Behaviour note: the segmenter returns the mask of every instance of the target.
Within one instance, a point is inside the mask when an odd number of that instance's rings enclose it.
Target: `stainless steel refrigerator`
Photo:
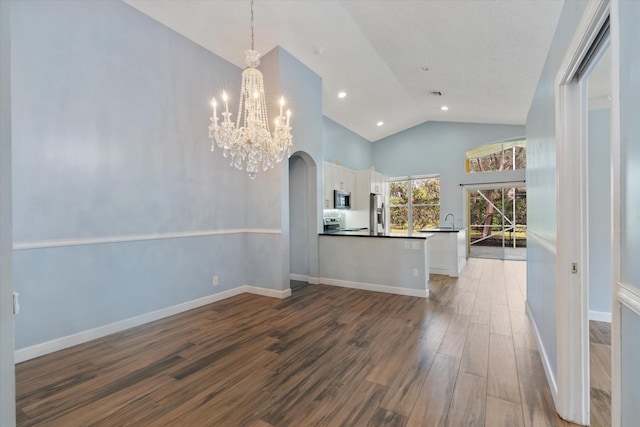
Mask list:
[[[370,218],[369,229],[372,234],[377,235],[381,235],[385,234],[386,230],[386,224],[384,198],[382,194],[370,193]]]

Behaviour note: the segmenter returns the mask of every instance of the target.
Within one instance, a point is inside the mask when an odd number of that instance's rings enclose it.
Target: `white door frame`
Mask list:
[[[590,424],[590,379],[589,375],[588,288],[588,207],[587,116],[588,112],[586,84],[574,78],[577,70],[610,12],[610,0],[594,0],[589,2],[565,56],[555,80],[556,118],[557,223],[556,287],[557,291],[557,383],[558,389],[556,407],[560,416],[570,421],[585,425]],[[616,128],[613,120],[611,129]]]
[[[612,67],[611,143],[612,193],[612,333],[612,370],[611,374],[612,386],[611,402],[612,416],[612,426],[616,427],[622,425],[621,415],[622,409],[622,402],[621,341],[623,332],[621,328],[621,318],[623,306],[640,316],[640,294],[635,287],[622,281],[621,247],[622,225],[621,216],[622,194],[621,155],[620,111],[620,42],[619,19],[619,0],[611,0],[611,33]],[[629,337],[628,333],[624,336]]]

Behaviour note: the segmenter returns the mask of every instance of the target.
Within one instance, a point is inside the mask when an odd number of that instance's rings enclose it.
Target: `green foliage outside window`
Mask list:
[[[390,227],[392,233],[408,233],[410,229],[414,232],[418,232],[422,229],[438,227],[440,214],[440,184],[439,177],[412,179],[398,181],[391,181],[389,187],[390,215]]]
[[[526,169],[526,139],[516,139],[497,142],[485,145],[471,149],[466,152],[467,166],[467,173],[488,172],[522,169]]]

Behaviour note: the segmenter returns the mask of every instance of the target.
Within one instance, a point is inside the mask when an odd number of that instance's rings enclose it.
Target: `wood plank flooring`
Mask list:
[[[539,355],[524,310],[525,262],[470,259],[460,279],[432,275],[430,299],[424,299],[319,285],[292,283],[293,295],[285,301],[245,294],[19,364],[16,368],[18,425],[77,426],[366,426],[570,426],[556,415]]]
[[[589,321],[590,337],[590,371],[591,393],[591,402],[590,406],[591,414],[591,427],[607,427],[611,426],[611,324],[606,322]]]

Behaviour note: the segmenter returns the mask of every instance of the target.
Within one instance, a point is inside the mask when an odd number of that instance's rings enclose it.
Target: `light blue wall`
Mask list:
[[[463,200],[461,184],[501,181],[524,181],[524,170],[479,174],[466,174],[466,150],[500,140],[523,136],[525,132],[524,126],[437,122],[426,122],[373,143],[373,163],[376,169],[387,177],[432,174],[439,174],[441,189],[441,221],[448,212],[454,213],[458,227],[463,225]]]
[[[318,75],[283,49],[279,48],[280,52],[280,76],[283,93],[291,93],[292,107],[295,115],[296,125],[292,153],[302,152],[310,175],[307,193],[310,197],[308,201],[307,222],[308,227],[307,232],[309,271],[310,277],[317,277],[318,271],[318,231],[322,230],[322,215],[323,179],[323,127],[322,104],[322,80]],[[287,191],[283,193],[282,201],[287,203],[286,213],[289,213],[287,196],[289,192],[287,186]],[[288,184],[288,168],[285,180]],[[287,244],[290,236],[286,234]],[[287,268],[289,259],[287,257]]]
[[[247,226],[254,228],[279,228],[282,234],[251,234],[247,236],[249,253],[247,264],[248,284],[277,289],[289,289],[290,259],[289,186],[289,165],[286,160],[275,168],[265,173],[258,179],[247,182],[247,195],[246,210]],[[292,110],[291,122],[293,138],[293,147],[291,152],[304,152],[319,166],[316,170],[316,189],[314,193],[319,207],[319,199],[322,195],[321,187],[322,165],[322,93],[320,77],[279,46],[263,56],[260,67],[264,75],[267,99],[277,99],[281,93],[291,103],[287,106]],[[312,274],[317,271],[317,245],[317,234],[315,240],[309,243],[309,269]],[[316,233],[320,218],[317,209],[311,209],[307,223]],[[277,113],[277,102],[269,105],[269,116],[274,117]]]
[[[11,99],[10,68],[11,60],[10,43],[11,35],[10,31],[11,23],[10,16],[12,2],[0,1],[0,94],[0,160],[0,385],[0,426],[15,426],[15,383],[14,360],[14,324],[12,290],[12,214],[11,177],[11,146],[12,142],[11,127]]]
[[[621,307],[621,323],[620,328],[622,337],[621,344],[621,426],[636,426],[640,425],[640,388],[637,383],[640,379],[640,370],[637,363],[640,359],[640,316],[625,306]]]
[[[620,1],[620,122],[622,185],[622,259],[622,281],[631,285],[640,291],[640,225],[640,74],[640,31],[638,31],[638,22],[640,22],[640,2]]]
[[[544,313],[544,316],[536,317],[535,322],[541,339],[544,344],[543,352],[547,359],[555,377],[557,377],[557,352],[556,348],[557,326],[556,297],[555,299],[556,256],[541,245],[535,239],[527,238],[527,304],[532,313]],[[545,295],[547,299],[528,296],[533,293],[537,295]],[[531,286],[536,288],[530,290]]]
[[[640,1],[619,1],[620,58],[620,98],[621,192],[621,281],[640,293],[640,208],[640,39],[640,32],[637,27],[640,20]],[[640,425],[640,386],[640,364],[640,316],[630,310],[623,308],[621,331],[622,335],[622,366],[621,373],[622,425]]]
[[[210,97],[223,89],[238,92],[240,70],[122,2],[54,1],[22,1],[13,3],[12,37],[13,179],[14,238],[17,245],[47,245],[43,249],[22,249],[14,252],[14,284],[22,299],[22,311],[16,318],[16,349],[22,348],[246,284],[244,257],[247,241],[243,234],[151,240],[118,243],[82,245],[91,239],[154,237],[175,233],[246,228],[245,174],[230,167],[219,151],[211,154],[207,134]],[[212,275],[220,275],[220,287],[212,288]]]
[[[341,165],[354,170],[365,169],[369,169],[373,164],[372,158],[373,150],[372,143],[366,139],[358,135],[327,117],[323,117],[323,136],[324,158],[327,162],[334,163],[338,160]]]
[[[554,79],[588,2],[567,1],[564,5],[540,79],[536,88],[527,119],[526,135],[527,139],[527,211],[528,229],[527,256],[528,260],[539,260],[537,268],[527,268],[527,301],[542,340],[542,351],[547,355],[552,375],[557,379],[557,340],[555,264],[556,260],[555,251],[549,250],[556,247],[557,212],[556,171],[555,114]],[[538,271],[546,268],[546,273]]]
[[[17,248],[14,252],[15,288],[22,293],[23,311],[16,320],[16,350],[245,285],[281,290],[289,288],[289,179],[286,161],[250,180],[245,173],[230,167],[218,148],[211,154],[207,131],[211,97],[225,90],[238,93],[241,70],[123,3],[72,0],[51,2],[18,1],[12,19],[12,90],[17,94],[10,105],[18,118],[12,123],[17,149],[13,151],[14,231]],[[293,113],[294,151],[305,151],[316,164],[322,165],[322,103],[320,78],[281,48],[276,48],[262,58],[269,100],[284,94]],[[317,276],[317,240],[310,246],[309,271]],[[313,166],[316,199],[320,200],[322,169]],[[309,224],[315,234],[320,223],[320,210],[310,212]],[[212,275],[219,275],[219,287],[212,287]],[[204,236],[180,237],[181,232]],[[232,98],[229,109],[238,108]]]
[[[610,151],[610,108],[590,111],[588,117],[588,158],[589,180],[589,310],[602,313],[611,313],[611,244],[610,240],[611,208]]]

